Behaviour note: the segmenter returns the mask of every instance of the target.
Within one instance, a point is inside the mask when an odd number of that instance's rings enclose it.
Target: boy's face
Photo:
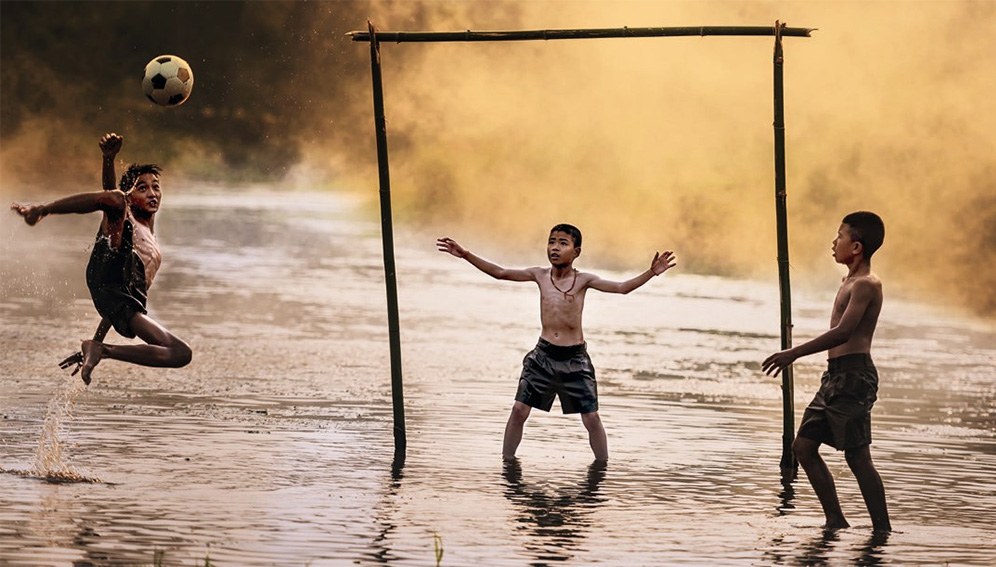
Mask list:
[[[838,229],[837,237],[833,240],[832,249],[835,261],[842,264],[849,264],[855,256],[861,252],[862,246],[860,242],[853,239],[851,226],[843,222]]]
[[[560,231],[552,231],[549,237],[547,249],[548,258],[551,264],[557,267],[570,266],[573,262],[580,254],[580,248],[575,247],[573,238],[570,234]]]
[[[161,201],[161,191],[159,179],[157,175],[153,173],[146,173],[138,176],[132,189],[129,193],[129,202],[133,212],[142,215],[150,216],[158,211]]]

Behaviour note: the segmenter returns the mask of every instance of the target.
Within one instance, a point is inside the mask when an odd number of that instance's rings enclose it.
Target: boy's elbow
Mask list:
[[[106,210],[111,209],[109,210],[125,209],[127,199],[126,195],[120,190],[106,190],[97,195],[96,199],[98,207]]]
[[[835,346],[843,344],[850,340],[853,329],[838,327],[831,333],[831,339]]]

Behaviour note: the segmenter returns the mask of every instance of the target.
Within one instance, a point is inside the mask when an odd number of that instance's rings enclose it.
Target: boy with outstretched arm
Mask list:
[[[564,414],[580,413],[582,422],[589,435],[589,443],[597,461],[608,460],[607,438],[599,416],[595,372],[587,352],[582,327],[582,315],[586,290],[593,289],[604,292],[626,294],[644,285],[652,278],[675,266],[675,258],[671,251],[655,254],[649,269],[631,279],[621,282],[607,280],[593,274],[578,271],[573,264],[581,252],[582,236],[580,230],[570,224],[558,224],[551,229],[547,246],[547,255],[551,266],[520,269],[507,269],[475,255],[450,238],[437,239],[437,249],[467,261],[481,271],[497,279],[521,282],[536,282],[540,292],[541,333],[537,346],[525,357],[514,404],[505,429],[502,453],[506,460],[512,460],[523,435],[523,428],[532,408],[550,411],[554,397],[559,396]]]
[[[123,137],[113,132],[104,134],[100,139],[98,143],[102,156],[102,188],[106,191],[116,190],[117,186],[117,180],[115,170],[115,159],[123,144]],[[81,371],[83,360],[83,353],[79,351],[70,355],[59,363],[61,369],[73,368],[72,376]],[[102,343],[107,333],[112,327],[112,323],[107,319],[101,318],[92,340]],[[122,186],[122,191],[128,188]]]
[[[86,271],[86,278],[93,302],[103,321],[95,335],[102,338],[107,322],[122,336],[130,338],[138,336],[146,345],[116,345],[104,343],[100,340],[83,340],[81,346],[81,376],[85,384],[91,383],[93,369],[104,357],[146,366],[163,367],[183,367],[191,361],[191,347],[146,314],[147,291],[160,267],[162,256],[153,231],[155,215],[158,211],[162,196],[159,177],[161,170],[156,164],[132,164],[122,176],[120,189],[77,194],[43,204],[12,203],[10,208],[32,226],[48,215],[59,214],[103,212],[102,220]]]
[[[846,460],[858,483],[876,532],[891,532],[883,483],[870,457],[871,429],[870,411],[877,398],[878,376],[870,355],[871,343],[883,302],[882,282],[871,271],[871,257],[884,242],[884,223],[875,213],[860,211],[845,215],[832,247],[835,262],[846,265],[848,270],[834,300],[828,331],[806,343],[771,355],[761,365],[765,373],[775,375],[798,358],[826,350],[828,354],[828,370],[823,374],[819,390],[805,411],[793,447],[793,452],[805,471],[823,508],[826,518],[825,529],[834,530],[850,527],[841,509],[832,475],[817,450],[824,443],[844,452]]]

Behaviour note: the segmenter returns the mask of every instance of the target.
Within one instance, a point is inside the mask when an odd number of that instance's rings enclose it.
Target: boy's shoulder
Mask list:
[[[881,289],[882,285],[882,281],[876,274],[869,272],[870,273],[854,277],[853,280],[852,285],[859,286],[868,286]]]
[[[874,296],[882,296],[882,281],[873,272],[861,275],[846,277],[841,285],[842,291],[848,292],[852,295],[856,293],[862,293]]]

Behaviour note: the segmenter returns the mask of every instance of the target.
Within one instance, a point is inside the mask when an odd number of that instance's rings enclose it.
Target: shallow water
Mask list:
[[[588,295],[585,333],[599,377],[602,416],[609,435],[611,460],[603,469],[594,464],[578,417],[533,412],[515,465],[504,466],[498,453],[522,358],[537,340],[538,302],[534,286],[493,281],[456,259],[434,252],[433,237],[399,234],[397,241],[408,443],[406,462],[393,463],[391,390],[379,224],[348,201],[331,195],[244,192],[169,196],[157,227],[167,260],[151,295],[152,314],[195,347],[194,362],[180,370],[141,369],[113,361],[100,364],[88,389],[56,366],[97,323],[81,276],[97,221],[93,216],[50,219],[30,230],[10,215],[0,215],[0,418],[0,565],[203,565],[206,557],[215,565],[435,565],[435,536],[443,547],[440,565],[885,564],[994,564],[996,540],[996,336],[990,322],[962,320],[888,298],[873,353],[882,377],[872,452],[884,480],[895,532],[884,540],[874,537],[856,485],[840,453],[824,450],[852,528],[825,537],[819,505],[805,478],[783,483],[779,474],[781,423],[780,382],[761,375],[758,363],[778,344],[776,285],[674,273],[628,296]],[[797,340],[824,328],[831,296],[796,289],[793,297]],[[51,482],[36,468],[54,419],[59,469],[93,482]],[[815,355],[796,364],[796,420],[818,384],[822,361]],[[66,411],[51,407],[54,399],[72,402]]]

